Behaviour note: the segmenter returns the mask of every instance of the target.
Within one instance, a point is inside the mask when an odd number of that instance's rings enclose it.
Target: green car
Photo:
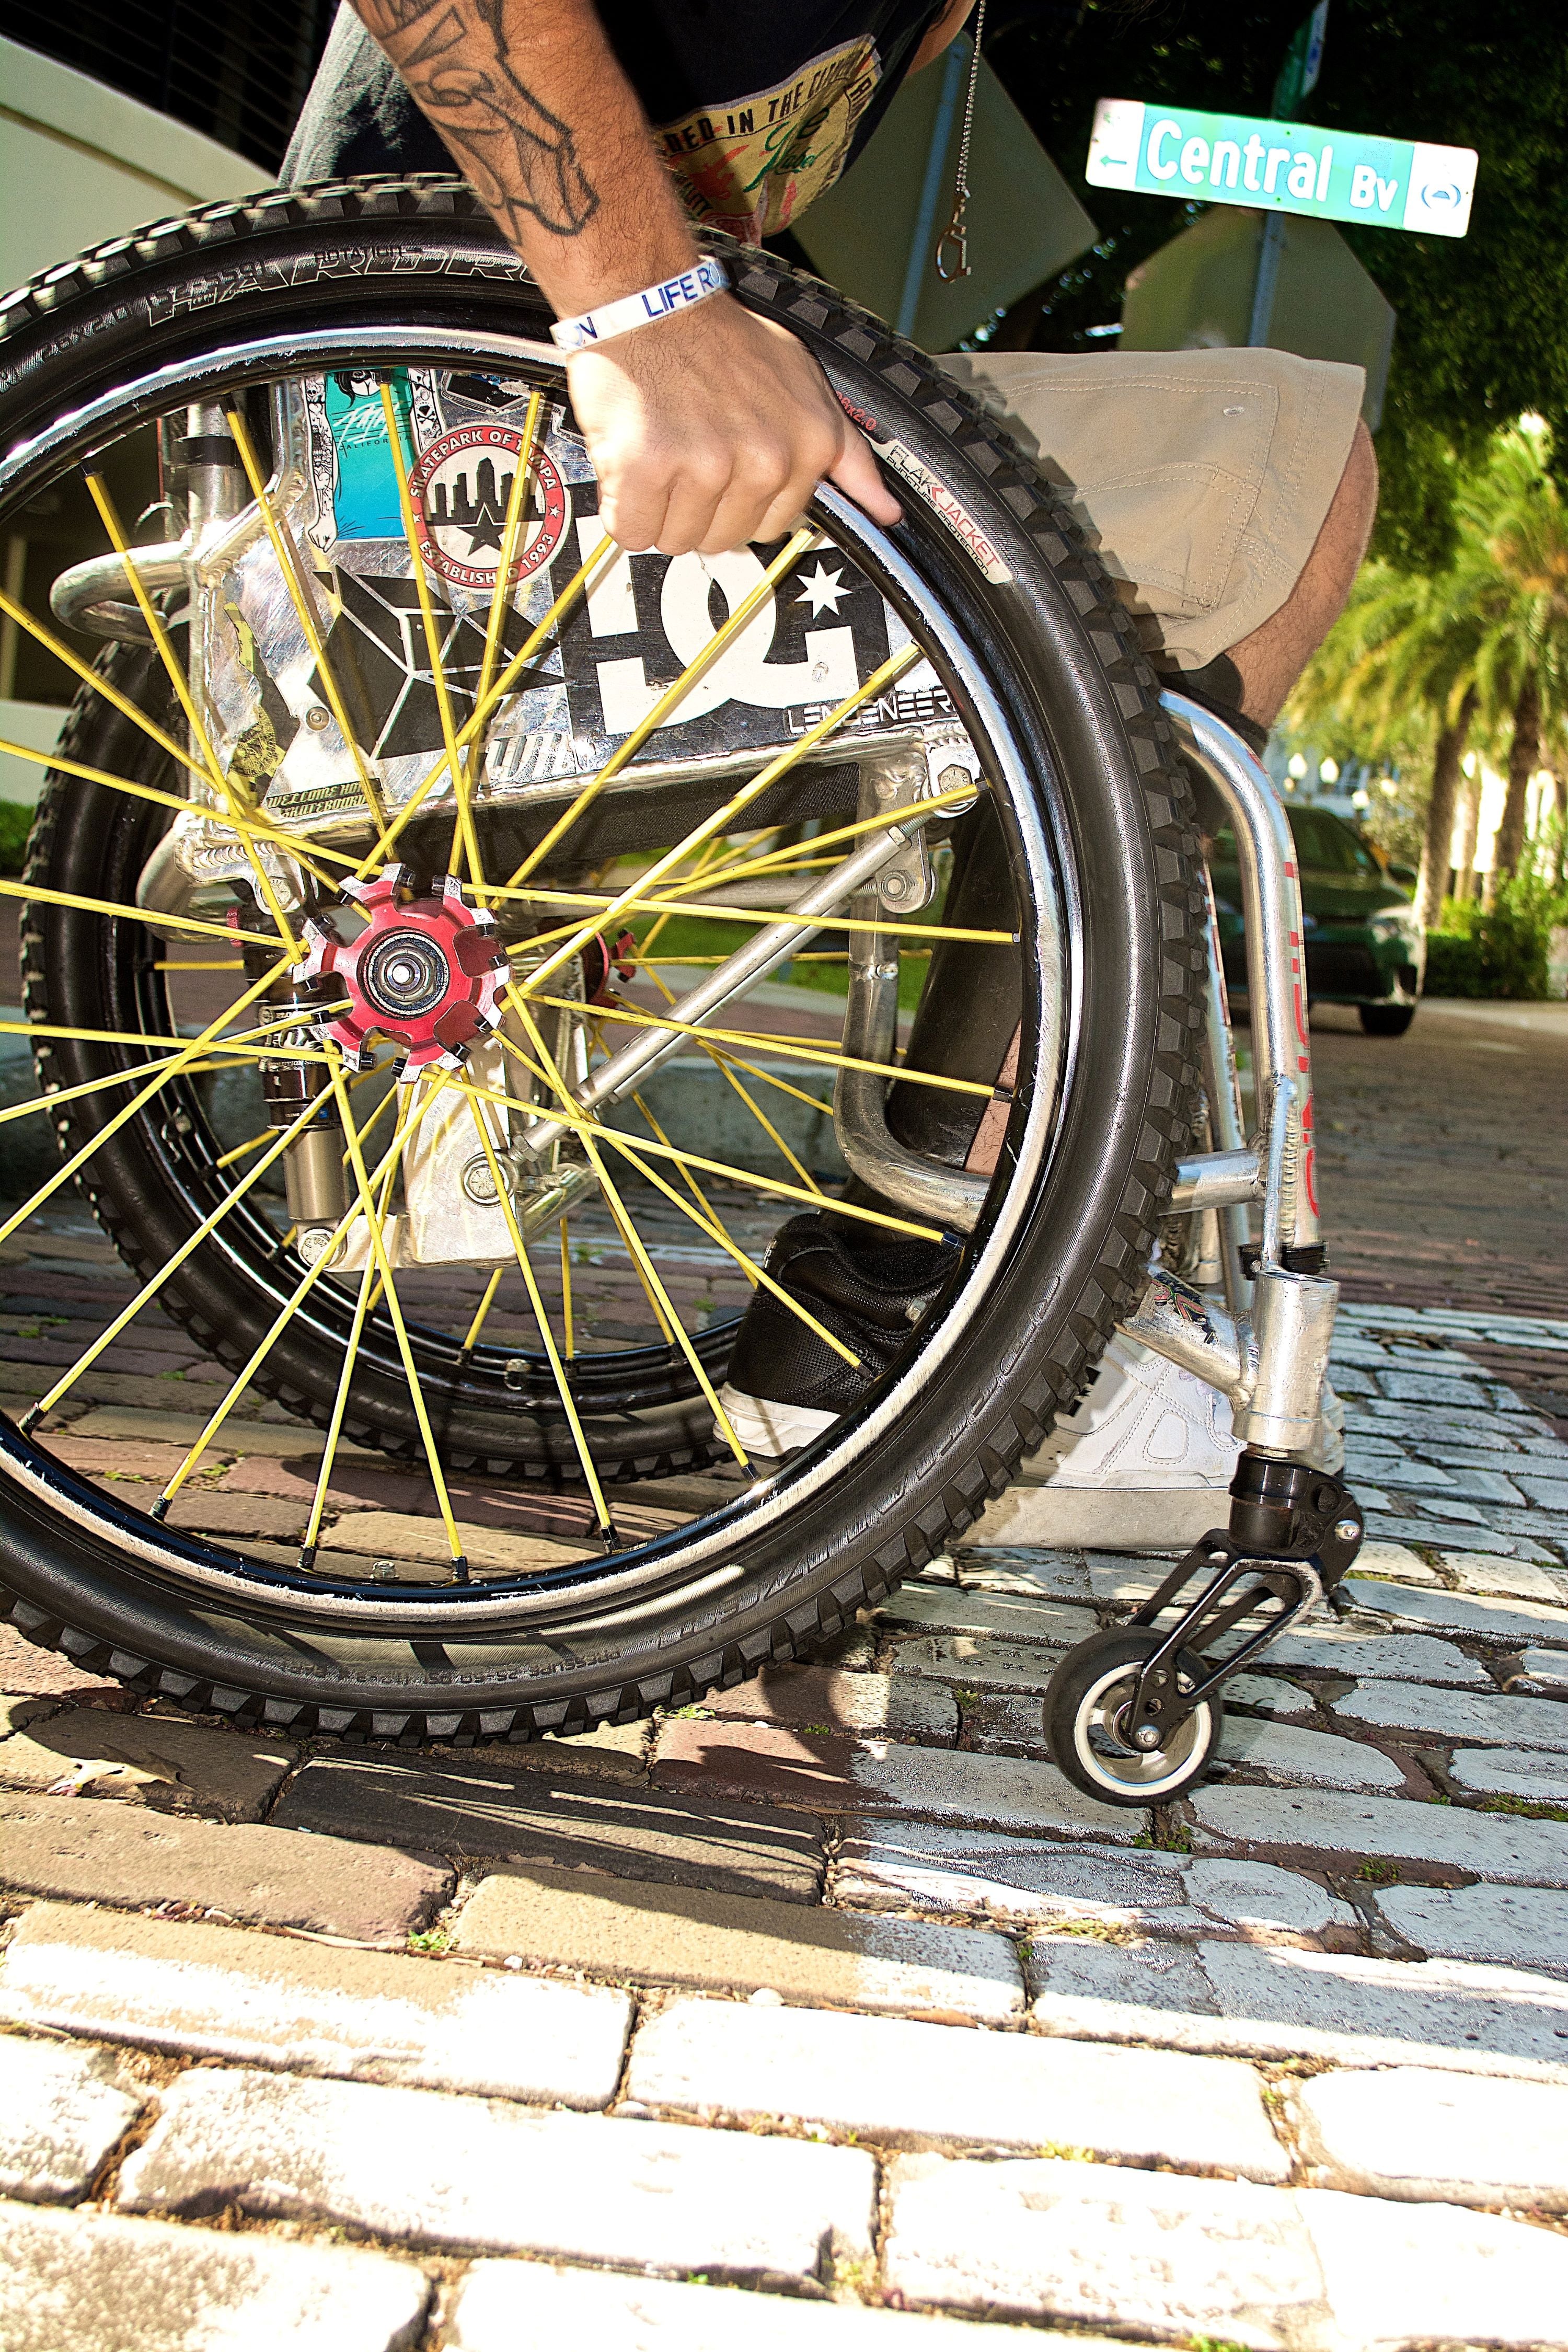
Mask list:
[[[1373,1036],[1399,1036],[1410,1028],[1420,995],[1426,945],[1404,877],[1415,879],[1407,867],[1389,867],[1349,823],[1323,809],[1286,806],[1297,847],[1304,912],[1308,1000],[1356,1005],[1363,1031]],[[1247,980],[1239,876],[1233,834],[1227,826],[1216,835],[1210,865],[1226,979],[1232,992],[1245,1003]]]

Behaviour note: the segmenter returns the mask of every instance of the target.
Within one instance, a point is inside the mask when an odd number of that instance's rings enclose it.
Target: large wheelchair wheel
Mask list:
[[[1193,1107],[1201,968],[1192,804],[1134,631],[1047,482],[931,362],[827,289],[762,256],[732,253],[740,299],[799,332],[884,459],[906,518],[885,532],[827,490],[789,540],[714,560],[622,555],[607,545],[540,294],[460,183],[341,184],[214,208],[108,247],[10,300],[0,331],[0,521],[78,502],[100,537],[55,584],[31,578],[10,620],[78,696],[46,773],[25,885],[21,957],[40,1094],[5,1111],[10,1144],[48,1129],[50,1156],[1,1151],[0,1278],[58,1307],[32,1392],[0,1428],[0,1604],[26,1636],[177,1704],[379,1738],[528,1738],[677,1705],[820,1642],[962,1534],[1082,1388],[1143,1274]],[[828,1214],[847,1246],[926,1250],[931,1293],[870,1362],[768,1273],[769,1237],[800,1213]],[[843,1362],[842,1411],[787,1460],[750,1460],[721,1399],[734,1330],[757,1291]],[[237,1533],[233,1471],[262,1451],[297,1521],[266,1538]],[[72,1263],[88,1210],[117,1255],[98,1277]],[[148,1442],[110,1475],[88,1438],[108,1428]]]

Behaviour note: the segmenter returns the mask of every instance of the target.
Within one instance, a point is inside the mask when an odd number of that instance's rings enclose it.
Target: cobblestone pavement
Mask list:
[[[1347,1008],[1315,1007],[1312,1017],[1320,1162],[1337,1276],[1352,1297],[1501,1309],[1511,1313],[1568,1316],[1568,1267],[1562,1246],[1568,1208],[1568,1007],[1438,1003],[1425,1004],[1405,1039],[1370,1039]]]
[[[1333,1367],[1371,1531],[1345,1620],[1316,1623],[1234,1685],[1221,1766],[1192,1802],[1143,1814],[1085,1801],[1047,1760],[1039,1698],[1061,1649],[1136,1603],[1163,1564],[1106,1554],[973,1548],[940,1563],[823,1656],[652,1725],[467,1752],[306,1740],[169,1714],[0,1633],[0,2345],[8,2352],[275,2350],[514,2352],[566,2340],[597,2352],[986,2352],[989,2346],[1173,2342],[1216,2352],[1389,2352],[1436,2344],[1568,2347],[1568,1285],[1558,1264],[1564,1142],[1560,1039],[1423,1019],[1397,1045],[1322,1026],[1318,1050],[1323,1157],[1346,1292]],[[48,1440],[86,1475],[132,1486],[167,1476],[220,1391],[177,1328],[148,1313],[79,1383]],[[0,1410],[16,1412],[130,1294],[120,1264],[79,1214],[62,1211],[0,1247]],[[312,1433],[253,1403],[184,1507],[252,1548],[296,1543],[313,1481]],[[346,1448],[332,1484],[332,1544],[415,1557],[434,1507],[421,1480]],[[478,1481],[457,1497],[478,1570],[578,1542],[573,1509]],[[595,1232],[574,1273],[583,1345],[615,1344],[646,1318],[625,1252]],[[739,1303],[731,1271],[671,1219],[660,1257],[693,1323]],[[625,1513],[635,1533],[663,1524],[653,1487]]]
[[[654,1724],[526,1748],[429,1750],[289,1738],[144,1706],[6,1635],[0,1656],[0,1855],[8,1927],[0,1978],[0,2342],[11,2352],[292,2345],[500,2352],[568,2339],[602,2351],[967,2351],[1058,2335],[1331,2352],[1433,2344],[1568,2347],[1568,1443],[1493,1367],[1498,1355],[1568,1366],[1568,1321],[1363,1303],[1343,1312],[1334,1367],[1373,1529],[1344,1620],[1315,1623],[1236,1685],[1219,1772],[1190,1802],[1143,1814],[1086,1801],[1045,1759],[1039,1696],[1061,1648],[1135,1602],[1161,1564],[1110,1555],[972,1549],[940,1563],[822,1657]],[[70,1423],[72,1444],[112,1445],[118,1476],[160,1476],[177,1431],[145,1399],[178,1345],[166,1334]],[[60,1224],[54,1257],[5,1258],[8,1370],[37,1373],[23,1326],[76,1307],[67,1290],[110,1277],[88,1233]],[[280,1477],[299,1433],[247,1421],[215,1491],[298,1515]],[[387,1508],[367,1462],[339,1525]]]

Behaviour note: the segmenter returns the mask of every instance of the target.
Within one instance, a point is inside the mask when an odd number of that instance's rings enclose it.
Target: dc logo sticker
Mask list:
[[[439,436],[423,453],[408,477],[416,529],[424,560],[449,583],[472,590],[491,591],[500,566],[506,521],[521,446],[521,434],[504,425],[479,424],[458,427]],[[552,560],[565,532],[568,517],[567,493],[562,476],[542,447],[535,443],[527,493],[528,513],[515,570],[514,585],[525,581]]]

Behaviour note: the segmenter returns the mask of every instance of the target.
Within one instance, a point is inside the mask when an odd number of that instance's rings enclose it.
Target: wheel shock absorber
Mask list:
[[[324,1065],[321,1061],[280,1055],[261,1059],[259,1072],[268,1126],[277,1131],[289,1127],[312,1100],[320,1104],[317,1112],[283,1155],[287,1204],[296,1231],[294,1246],[309,1265],[328,1248],[346,1208],[342,1122]],[[308,1047],[317,1044],[321,1013],[319,992],[311,984],[296,985],[291,980],[284,982],[269,1000],[287,1024],[277,1034],[279,1045]]]

